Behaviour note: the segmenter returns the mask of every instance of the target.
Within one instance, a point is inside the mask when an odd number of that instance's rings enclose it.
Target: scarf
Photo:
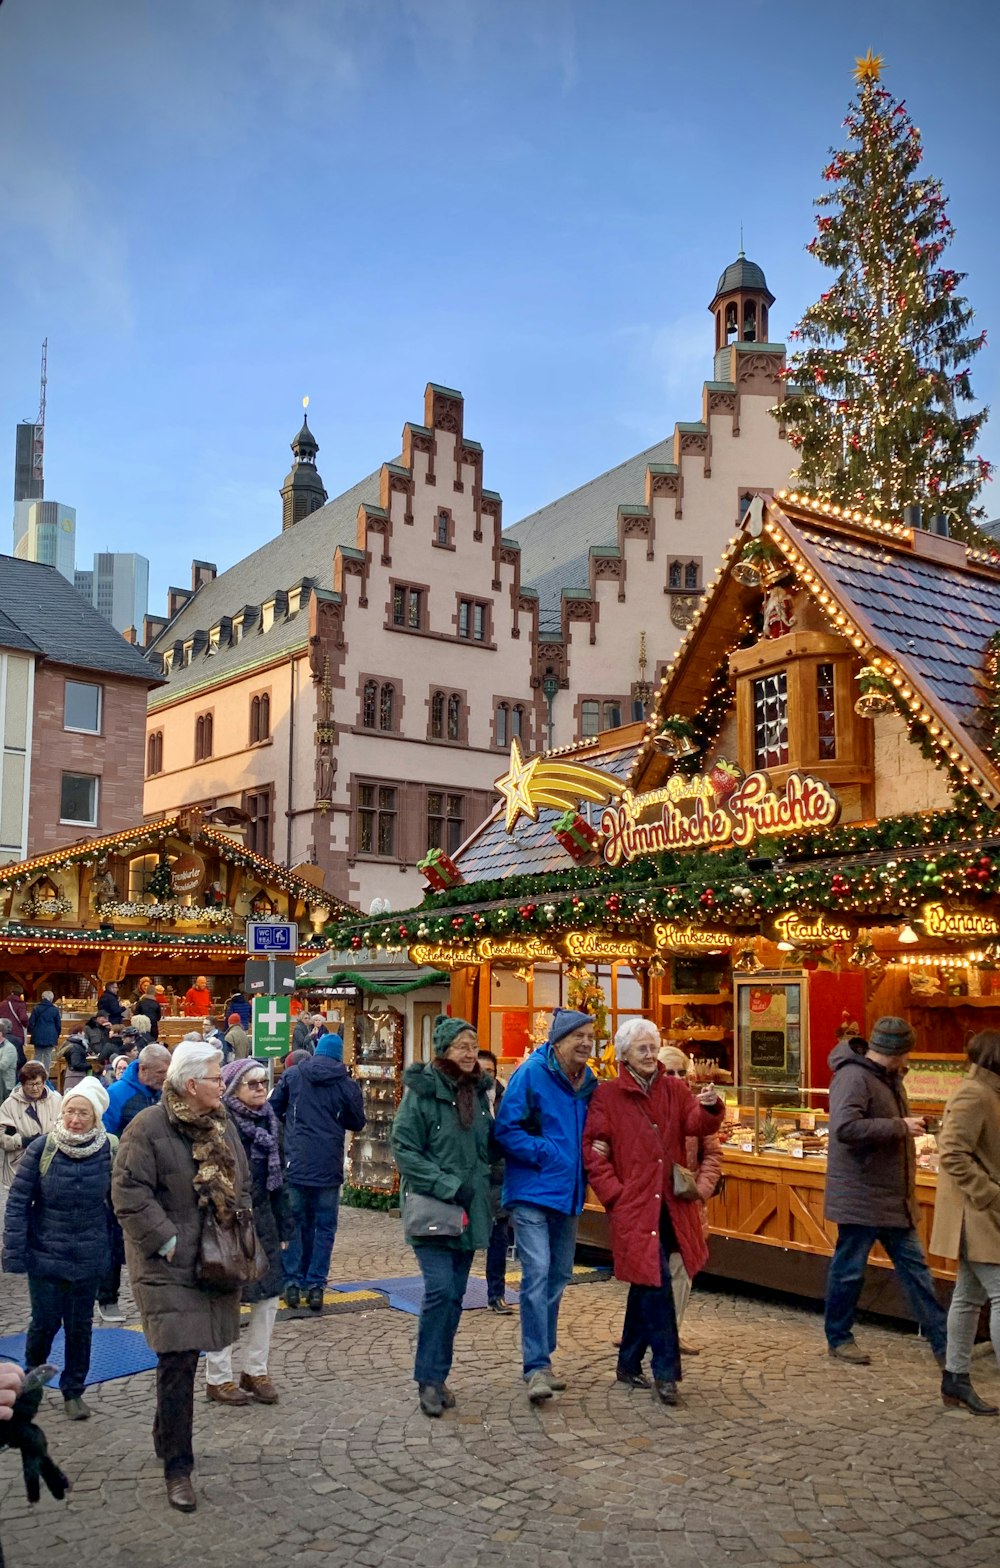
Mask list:
[[[648,1096],[656,1077],[656,1073],[651,1074],[648,1078],[644,1077],[634,1070],[629,1064],[624,1063],[626,1070],[635,1082],[639,1085],[643,1092]]]
[[[169,1122],[191,1145],[196,1170],[193,1180],[199,1208],[205,1209],[212,1203],[218,1220],[224,1224],[230,1220],[236,1208],[236,1160],[233,1150],[226,1137],[227,1115],[222,1105],[211,1112],[200,1113],[192,1109],[184,1098],[171,1087],[165,1087],[161,1098]]]
[[[277,1116],[269,1103],[265,1103],[259,1110],[252,1110],[236,1098],[225,1100],[226,1108],[244,1143],[252,1153],[258,1154],[265,1158],[267,1166],[266,1187],[269,1193],[281,1188],[283,1177],[279,1140],[279,1129]]]
[[[82,1160],[99,1152],[107,1142],[107,1133],[102,1123],[98,1123],[96,1128],[83,1134],[69,1132],[60,1120],[49,1135],[54,1142],[59,1152],[74,1160]]]
[[[482,1076],[478,1063],[470,1073],[464,1072],[455,1064],[446,1058],[439,1055],[433,1062],[434,1069],[450,1082],[454,1090],[460,1128],[467,1130],[472,1126],[476,1112],[477,1090]]]

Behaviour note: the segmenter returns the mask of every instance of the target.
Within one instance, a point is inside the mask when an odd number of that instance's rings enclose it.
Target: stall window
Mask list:
[[[789,758],[788,733],[787,672],[781,671],[753,681],[754,767],[764,769],[786,765]]]
[[[834,665],[830,663],[821,663],[817,667],[818,756],[822,760],[834,760],[837,753],[836,741]]]
[[[493,966],[490,975],[489,1009],[490,1015],[490,1047],[498,1057],[516,1061],[547,1036],[554,1008],[569,1006],[570,977],[565,968],[531,964],[521,967]],[[617,963],[612,965],[587,966],[604,993],[608,1010],[608,1027],[612,1037],[628,1016],[643,1015],[641,984],[627,964]]]

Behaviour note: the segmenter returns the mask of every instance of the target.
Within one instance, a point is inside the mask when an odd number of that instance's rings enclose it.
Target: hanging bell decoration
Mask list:
[[[872,718],[895,711],[896,703],[891,684],[874,666],[866,665],[860,670],[855,678],[860,685],[860,694],[855,703],[854,710],[857,715],[864,718]]]
[[[771,573],[784,567],[783,560],[770,544],[758,538],[748,540],[732,569],[732,575],[742,585],[753,588],[760,588]]]
[[[761,971],[763,966],[755,950],[750,946],[739,951],[733,962],[733,971],[745,974],[755,974]]]
[[[695,754],[698,749],[694,741],[694,731],[690,722],[675,714],[663,721],[660,732],[654,739],[653,744],[662,755],[674,759],[678,759]]]
[[[874,947],[869,941],[859,940],[852,949],[849,959],[850,966],[868,971],[882,968],[882,963]]]

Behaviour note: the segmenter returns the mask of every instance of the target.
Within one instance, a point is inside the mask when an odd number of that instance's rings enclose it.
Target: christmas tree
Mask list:
[[[988,411],[957,411],[972,400],[968,366],[987,338],[970,330],[974,312],[956,290],[964,276],[939,264],[953,232],[940,182],[921,173],[922,142],[905,109],[880,83],[881,60],[870,53],[857,63],[858,96],[844,121],[851,145],[833,154],[822,175],[831,188],[818,197],[817,233],[807,248],[836,278],[788,336],[809,346],[794,350],[786,371],[786,400],[771,412],[786,428],[799,459],[793,482],[831,502],[898,518],[908,502],[947,516],[953,533],[979,537],[968,519],[983,513],[972,504],[991,467],[971,453]]]
[[[147,886],[147,891],[156,903],[163,904],[169,901],[173,894],[173,887],[172,876],[168,860],[165,854],[161,854]]]

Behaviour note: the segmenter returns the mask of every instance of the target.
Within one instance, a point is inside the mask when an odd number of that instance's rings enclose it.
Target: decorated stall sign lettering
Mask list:
[[[696,796],[692,812],[684,815],[675,802],[663,802],[660,818],[646,824],[636,821],[636,812],[643,809],[644,796],[635,796],[628,802],[604,807],[601,819],[604,859],[611,867],[648,855],[678,850],[733,845],[746,848],[760,835],[782,836],[833,826],[840,813],[840,802],[824,782],[806,774],[791,773],[781,794],[772,790],[765,772],[750,773],[723,800],[713,793],[714,806],[703,793]]]
[[[416,965],[427,966],[439,969],[450,969],[477,964],[480,958],[474,947],[453,947],[442,944],[415,944],[408,949],[409,960]]]
[[[687,923],[665,921],[657,923],[654,927],[654,940],[658,949],[692,949],[717,951],[728,946],[732,938],[727,934],[706,929]]]
[[[539,938],[527,936],[513,939],[491,938],[483,938],[477,944],[476,949],[480,959],[487,961],[540,962],[559,962],[561,956],[555,947]]]
[[[921,920],[927,936],[959,940],[993,938],[1000,935],[1000,919],[995,915],[979,911],[956,909],[947,909],[939,903],[928,903],[922,907]]]
[[[852,934],[847,926],[830,920],[822,914],[812,915],[803,915],[790,911],[777,916],[774,923],[783,940],[790,942],[799,947],[816,946],[849,941]]]
[[[183,896],[194,895],[202,888],[205,878],[205,865],[201,857],[192,852],[182,855],[171,864],[170,868],[173,890],[176,895]]]
[[[567,932],[563,940],[562,945],[568,957],[574,960],[610,962],[617,961],[631,963],[650,957],[651,949],[643,943],[625,938],[619,938],[600,932],[577,932]]]

